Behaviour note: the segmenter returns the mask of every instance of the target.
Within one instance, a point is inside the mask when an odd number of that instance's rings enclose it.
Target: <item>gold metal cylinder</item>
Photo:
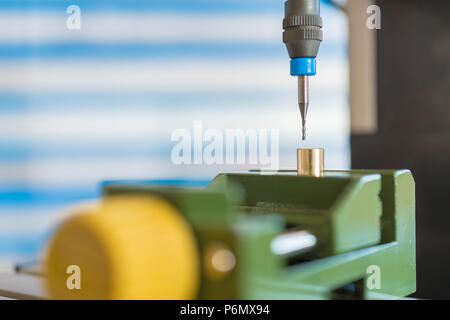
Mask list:
[[[314,148],[312,149],[297,149],[297,171],[298,175],[319,177],[323,175],[324,165],[324,150],[320,148]]]

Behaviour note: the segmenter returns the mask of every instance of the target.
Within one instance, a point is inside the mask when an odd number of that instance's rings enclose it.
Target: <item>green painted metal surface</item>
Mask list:
[[[392,299],[407,296],[415,291],[415,186],[411,173],[406,170],[360,170],[328,172],[321,178],[302,177],[287,173],[265,174],[220,174],[204,189],[175,188],[119,184],[109,185],[104,188],[105,196],[127,193],[155,194],[168,200],[180,210],[192,226],[197,237],[200,252],[204,252],[208,245],[216,243],[226,244],[236,256],[236,267],[224,278],[215,281],[203,275],[199,298],[207,299],[326,299],[339,298]],[[292,229],[308,230],[318,238],[317,246],[310,252],[290,259],[278,256],[271,251],[271,243],[276,236]]]

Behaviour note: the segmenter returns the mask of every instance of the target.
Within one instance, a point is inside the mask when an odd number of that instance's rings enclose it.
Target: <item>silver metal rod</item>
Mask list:
[[[302,122],[302,140],[306,140],[306,121],[309,105],[309,76],[307,75],[302,75],[298,76],[298,101]]]
[[[316,237],[308,231],[303,230],[301,231],[297,231],[285,233],[278,236],[273,239],[271,243],[271,250],[277,255],[288,257],[296,255],[307,252],[314,248],[317,243]]]

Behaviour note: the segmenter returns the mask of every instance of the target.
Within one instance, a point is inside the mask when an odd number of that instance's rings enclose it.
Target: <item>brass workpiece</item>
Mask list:
[[[298,175],[319,177],[323,175],[324,165],[324,150],[321,148],[308,148],[310,149],[302,148],[298,148],[297,151],[297,171]]]

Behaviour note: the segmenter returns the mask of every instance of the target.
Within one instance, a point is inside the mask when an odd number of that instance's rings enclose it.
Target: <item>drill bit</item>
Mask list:
[[[306,140],[306,120],[309,104],[309,76],[307,75],[302,75],[298,76],[298,101],[302,122],[302,140]]]

